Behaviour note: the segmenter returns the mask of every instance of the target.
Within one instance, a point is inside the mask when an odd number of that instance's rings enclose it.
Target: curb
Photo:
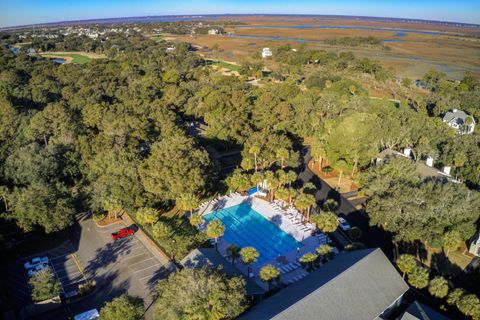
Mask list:
[[[110,223],[106,225],[99,225],[97,222],[104,220],[103,219],[96,221],[95,219],[94,222],[96,226],[96,227],[100,228],[104,228],[117,224],[124,224],[125,226],[125,222],[124,221],[120,219],[111,223]]]

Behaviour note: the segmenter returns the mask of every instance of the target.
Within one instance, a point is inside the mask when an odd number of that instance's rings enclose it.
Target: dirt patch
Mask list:
[[[324,181],[331,187],[341,193],[345,193],[349,192],[358,191],[359,185],[347,174],[343,173],[341,177],[339,172],[332,168],[332,170],[328,172],[321,171],[324,168],[330,167],[327,160],[323,160],[321,164],[312,159],[308,164],[309,169],[320,178]]]

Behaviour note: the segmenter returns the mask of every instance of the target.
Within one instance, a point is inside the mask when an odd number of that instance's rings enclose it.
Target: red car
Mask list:
[[[133,235],[135,233],[135,229],[132,227],[129,227],[121,229],[120,230],[111,234],[112,239],[115,240]]]

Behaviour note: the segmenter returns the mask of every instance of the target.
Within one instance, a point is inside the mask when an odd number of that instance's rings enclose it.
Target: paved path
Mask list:
[[[362,238],[359,240],[364,243],[369,247],[380,247],[389,258],[393,260],[393,247],[390,234],[379,228],[374,226],[370,227],[368,217],[364,214],[357,211],[351,203],[339,193],[333,189],[324,181],[317,176],[308,168],[308,164],[311,159],[310,149],[305,147],[302,151],[302,162],[301,171],[299,172],[298,181],[302,185],[308,182],[312,182],[318,189],[315,194],[315,199],[320,206],[328,198],[332,198],[339,203],[339,207],[336,213],[343,216],[348,221],[351,226],[356,226],[362,230]],[[340,242],[345,241],[341,239],[346,237],[340,231],[336,231],[334,235]]]

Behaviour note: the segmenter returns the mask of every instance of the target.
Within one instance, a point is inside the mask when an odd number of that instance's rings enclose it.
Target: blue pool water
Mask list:
[[[278,256],[295,250],[303,245],[281,229],[254,210],[247,203],[215,211],[203,217],[208,222],[215,219],[220,220],[225,227],[225,232],[223,237],[227,242],[235,244],[240,247],[245,247],[250,246],[255,247],[260,254],[256,265],[260,266],[266,262],[274,259]]]

